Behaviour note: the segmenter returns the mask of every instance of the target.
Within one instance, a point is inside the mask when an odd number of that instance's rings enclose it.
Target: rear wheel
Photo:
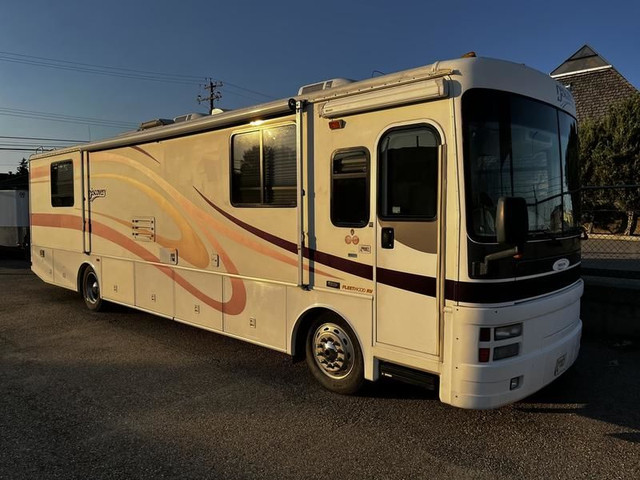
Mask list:
[[[319,383],[329,390],[343,394],[354,394],[364,385],[364,372],[362,352],[354,333],[345,321],[334,314],[325,314],[315,320],[308,331],[306,345],[306,361],[313,375]]]
[[[82,282],[82,293],[86,306],[93,311],[99,311],[103,305],[103,301],[100,294],[100,288],[98,278],[93,268],[87,267],[84,272]]]

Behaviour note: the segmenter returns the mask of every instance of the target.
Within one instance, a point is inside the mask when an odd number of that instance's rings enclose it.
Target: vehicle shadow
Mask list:
[[[25,270],[30,273],[30,260],[25,257],[25,251],[21,249],[16,248],[0,247],[0,270],[4,269],[19,270]]]
[[[507,412],[516,413],[567,415],[578,415],[610,424],[628,431],[612,433],[609,436],[631,443],[640,443],[640,411],[637,406],[640,395],[640,345],[637,341],[590,338],[583,338],[581,353],[575,364],[560,377],[543,389],[520,401],[485,413],[490,416]],[[407,384],[391,379],[384,378],[377,382],[368,384],[358,396],[368,398],[374,398],[390,400],[419,400],[439,403],[438,392],[421,387]]]
[[[640,344],[631,340],[590,339],[583,340],[580,356],[574,366],[562,376],[540,391],[512,406],[520,411],[547,414],[576,414],[618,426],[631,431],[611,434],[611,436],[634,443],[640,443],[640,412],[637,407],[640,396]]]

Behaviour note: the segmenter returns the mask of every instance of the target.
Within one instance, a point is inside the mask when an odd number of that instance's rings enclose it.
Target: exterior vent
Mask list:
[[[197,113],[191,113],[189,114],[183,114],[185,115],[178,116],[173,119],[173,123],[177,123],[186,122],[200,118],[207,116],[205,115],[207,114]]]
[[[353,82],[353,80],[346,79],[342,78],[333,79],[317,83],[306,85],[301,87],[298,92],[298,95],[302,95],[310,93],[329,89],[334,88],[348,84]]]
[[[135,240],[140,241],[155,241],[155,217],[134,217],[131,222],[132,230],[132,236]]]

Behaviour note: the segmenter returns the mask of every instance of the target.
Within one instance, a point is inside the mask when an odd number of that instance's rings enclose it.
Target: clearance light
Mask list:
[[[519,349],[520,343],[515,343],[511,344],[494,348],[493,356],[493,360],[499,360],[516,356],[519,354]]]
[[[329,127],[331,130],[335,130],[344,128],[346,123],[344,120],[340,119],[341,120],[333,120],[329,122]]]
[[[484,328],[480,328],[479,341],[484,342],[489,342],[491,339],[491,330],[490,328],[482,327]]]
[[[479,348],[478,353],[478,361],[481,363],[485,363],[489,362],[490,356],[490,348]]]
[[[494,331],[494,337],[496,341],[503,340],[511,338],[518,337],[522,335],[522,323],[514,324],[502,327],[496,327]]]

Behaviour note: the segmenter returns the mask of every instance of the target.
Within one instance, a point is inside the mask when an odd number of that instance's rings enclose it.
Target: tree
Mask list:
[[[597,203],[609,203],[621,211],[626,212],[627,220],[624,235],[632,235],[634,229],[640,204],[640,92],[628,99],[612,106],[607,114],[600,120],[588,120],[580,126],[580,149],[582,184],[596,186],[628,185],[633,187],[605,190],[595,193],[591,201]]]
[[[28,176],[29,171],[28,168],[28,161],[24,158],[22,158],[17,169],[16,175],[23,175]]]

